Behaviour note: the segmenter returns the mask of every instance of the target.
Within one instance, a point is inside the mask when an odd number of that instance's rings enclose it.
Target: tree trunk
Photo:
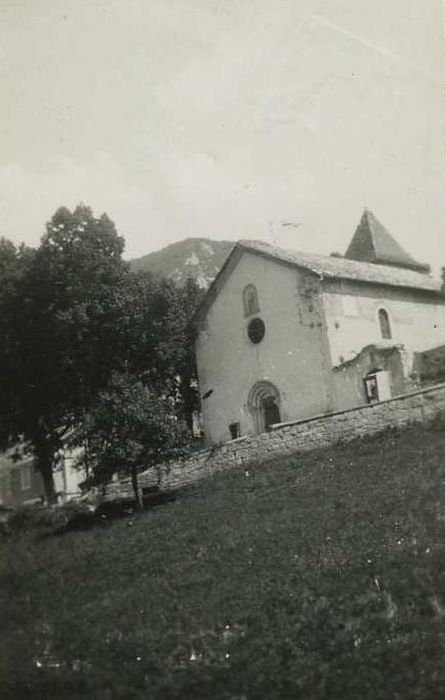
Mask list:
[[[196,395],[196,391],[191,385],[191,377],[187,376],[183,380],[183,388],[184,416],[187,427],[191,436],[193,436],[193,414],[196,407],[197,402]]]
[[[143,502],[142,495],[139,488],[138,478],[137,471],[137,467],[133,466],[131,469],[131,480],[134,493],[135,497],[136,507],[139,511],[143,509]]]
[[[57,500],[53,475],[54,453],[49,441],[41,432],[34,442],[34,446],[36,463],[36,468],[41,474],[44,486],[46,500],[49,506],[55,504]]]
[[[50,462],[43,470],[40,466],[38,468],[42,476],[44,487],[45,493],[45,497],[48,505],[54,505],[57,501],[52,468],[52,464]]]

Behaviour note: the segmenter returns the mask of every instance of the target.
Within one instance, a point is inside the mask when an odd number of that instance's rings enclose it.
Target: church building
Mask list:
[[[428,266],[419,263],[407,254],[370,211],[365,210],[345,255],[327,257],[282,249],[260,241],[241,241],[236,244],[205,296],[195,316],[197,332],[195,344],[205,437],[210,444],[266,431],[270,425],[311,417],[390,398],[411,389],[414,377],[413,368],[417,356],[445,343],[445,300],[440,283],[430,276]]]

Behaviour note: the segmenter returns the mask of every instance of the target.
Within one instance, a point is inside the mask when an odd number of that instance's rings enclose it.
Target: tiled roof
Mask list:
[[[377,219],[371,211],[365,209],[359,224],[351,241],[345,255],[346,258],[358,261],[403,267],[420,271],[428,271],[428,266],[418,262],[411,257],[397,242],[386,229]]]
[[[363,262],[337,257],[329,257],[283,249],[261,241],[243,241],[237,243],[236,248],[243,249],[297,267],[306,269],[318,275],[322,278],[337,279],[344,279],[383,285],[439,292],[441,285],[440,281],[436,280],[427,274],[410,269],[400,267]]]

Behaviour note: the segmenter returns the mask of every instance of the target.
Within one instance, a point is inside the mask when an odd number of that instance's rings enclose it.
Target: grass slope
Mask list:
[[[287,459],[276,459],[261,467],[232,471],[189,489],[175,502],[133,518],[110,523],[89,532],[39,539],[34,531],[0,542],[1,666],[1,698],[119,698],[268,700],[293,698],[434,699],[445,695],[445,562],[444,435],[437,430],[418,429]]]

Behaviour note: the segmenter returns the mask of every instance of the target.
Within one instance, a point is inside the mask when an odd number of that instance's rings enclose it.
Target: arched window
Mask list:
[[[257,292],[256,288],[253,284],[249,284],[244,288],[243,293],[243,298],[244,314],[246,317],[257,313],[260,311]]]
[[[381,337],[384,339],[391,339],[392,335],[391,332],[391,328],[390,321],[388,313],[385,309],[381,308],[378,312],[378,316],[380,328]]]

